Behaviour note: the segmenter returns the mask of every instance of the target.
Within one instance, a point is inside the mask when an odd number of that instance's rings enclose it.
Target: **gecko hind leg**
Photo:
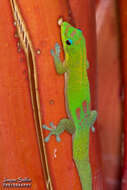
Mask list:
[[[73,134],[75,131],[75,127],[72,120],[68,119],[62,119],[57,126],[57,128],[51,121],[50,126],[51,126],[50,128],[45,125],[44,125],[41,127],[51,132],[49,134],[45,139],[45,142],[48,142],[51,136],[53,135],[57,136],[56,137],[57,142],[60,142],[61,140],[59,135],[65,131],[66,131],[71,134]]]

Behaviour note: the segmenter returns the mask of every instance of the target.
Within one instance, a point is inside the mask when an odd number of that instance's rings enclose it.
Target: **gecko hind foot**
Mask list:
[[[45,138],[45,142],[48,142],[49,141],[51,136],[54,135],[56,136],[56,141],[59,142],[61,141],[60,137],[57,131],[56,130],[56,126],[52,123],[54,122],[50,122],[50,126],[52,127],[47,127],[46,125],[42,125],[42,128],[47,130],[50,131],[49,135]]]
[[[91,129],[94,134],[95,132],[95,128],[96,127],[92,126]]]

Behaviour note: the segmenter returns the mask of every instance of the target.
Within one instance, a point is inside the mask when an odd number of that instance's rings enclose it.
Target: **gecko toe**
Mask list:
[[[60,47],[58,43],[56,43],[55,46],[55,50],[57,55],[59,56],[60,52]]]
[[[55,45],[55,48],[60,48],[59,44],[57,42]]]
[[[56,127],[53,122],[50,122],[50,126],[54,129],[56,129]]]
[[[54,55],[54,51],[55,50],[51,49],[50,52],[53,57]]]
[[[62,140],[60,138],[58,134],[56,137],[56,141],[59,142]]]
[[[95,128],[96,127],[92,126],[91,129],[94,134],[95,132]]]
[[[48,136],[43,140],[46,142],[48,142],[50,138],[50,136]]]
[[[48,130],[48,131],[52,131],[53,130],[45,125],[42,125],[42,128]]]

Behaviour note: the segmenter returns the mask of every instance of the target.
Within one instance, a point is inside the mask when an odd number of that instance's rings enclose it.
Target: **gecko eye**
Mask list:
[[[70,39],[66,41],[67,46],[68,45],[71,45],[72,44],[72,40]]]

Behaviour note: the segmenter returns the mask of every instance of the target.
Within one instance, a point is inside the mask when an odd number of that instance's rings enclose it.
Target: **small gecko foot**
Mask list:
[[[55,46],[56,55],[59,56],[60,52],[60,47],[58,43],[56,43]]]
[[[51,55],[54,57],[59,57],[60,53],[60,47],[58,43],[56,43],[55,46],[55,52],[52,48],[50,51]]]
[[[95,128],[96,127],[92,126],[91,129],[94,134],[95,132]]]
[[[56,136],[56,141],[58,142],[62,141],[61,140],[58,133],[56,129],[56,126],[52,123],[54,122],[50,122],[50,126],[52,127],[47,127],[46,125],[42,125],[42,128],[47,130],[50,131],[49,135],[45,138],[45,142],[48,142],[49,141],[51,136],[54,135]]]

